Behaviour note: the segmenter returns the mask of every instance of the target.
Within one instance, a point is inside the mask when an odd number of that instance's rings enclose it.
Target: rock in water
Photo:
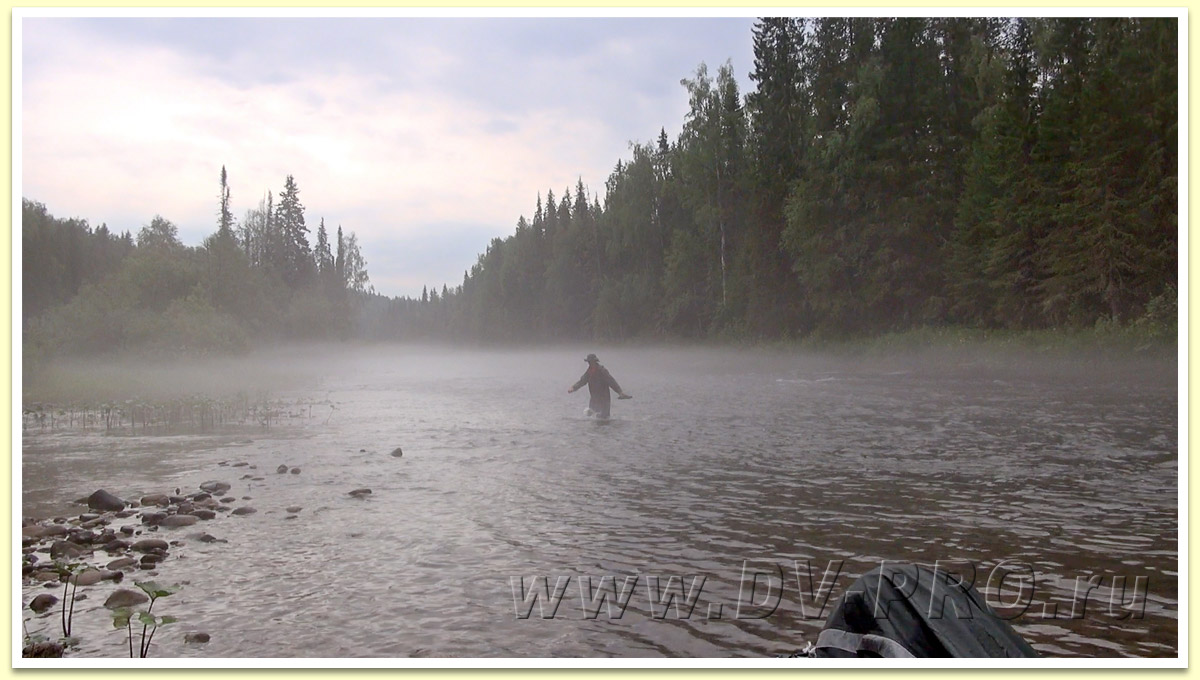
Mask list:
[[[206,643],[210,641],[210,635],[202,632],[194,632],[190,633],[186,633],[184,637],[185,643]]]
[[[54,642],[39,642],[24,647],[21,655],[25,658],[59,658],[63,657],[64,649],[64,645]]]
[[[104,603],[104,607],[110,609],[115,609],[123,607],[130,607],[147,602],[149,598],[144,592],[127,589],[118,589],[109,596]]]
[[[277,467],[277,474],[284,474],[288,472],[289,468],[286,464],[282,464]]]
[[[50,549],[50,554],[51,558],[57,560],[63,558],[70,560],[81,556],[92,551],[84,547],[69,541],[64,540],[54,541]]]
[[[199,519],[198,517],[186,514],[181,514],[177,515],[172,515],[165,518],[160,522],[160,526],[172,528],[175,527],[184,527],[194,525]]]
[[[396,447],[391,453],[391,457],[402,457],[403,452],[401,447]]]
[[[248,506],[244,506],[236,509],[232,511],[231,515],[248,515],[257,512],[255,508]]]
[[[93,568],[89,568],[71,577],[71,581],[79,586],[85,586],[94,585],[102,580],[111,579],[112,572],[103,571]]]
[[[58,602],[58,598],[56,596],[46,593],[35,596],[29,606],[32,611],[39,614],[45,612]]]
[[[297,513],[302,510],[302,506],[290,506],[285,509],[287,513]]]
[[[290,473],[293,474],[300,474],[301,470],[299,467],[294,467],[290,469]]]
[[[349,495],[356,498],[364,498],[372,493],[371,489],[367,488],[359,488],[361,489],[356,489],[349,492]]]
[[[119,570],[132,567],[139,561],[132,557],[123,557],[111,561],[105,565],[105,568],[111,571]]]
[[[215,493],[220,492],[222,493],[231,489],[231,485],[228,483],[217,481],[207,481],[209,482],[202,483],[199,488],[204,491],[210,493]]]
[[[96,491],[87,498],[87,503],[89,508],[97,510],[114,512],[124,510],[126,503],[122,500],[105,490],[101,489]]]
[[[170,502],[169,497],[165,494],[151,494],[142,497],[141,501],[141,505],[146,506],[153,505],[166,507]]]
[[[168,541],[160,539],[147,538],[137,541],[132,545],[132,549],[139,552],[148,552],[156,549],[166,551],[169,547]]]

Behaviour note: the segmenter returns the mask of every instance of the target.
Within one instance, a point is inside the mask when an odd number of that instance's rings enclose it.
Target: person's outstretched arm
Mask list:
[[[586,370],[581,378],[581,379],[571,386],[567,391],[568,393],[572,393],[577,390],[588,382],[588,375]]]
[[[621,396],[623,397],[627,396],[621,388],[613,376],[606,370],[606,374],[609,386]]]

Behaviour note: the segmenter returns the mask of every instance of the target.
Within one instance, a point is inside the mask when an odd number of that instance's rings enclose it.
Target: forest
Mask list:
[[[355,235],[331,235],[321,219],[313,246],[294,177],[239,220],[230,213],[228,176],[221,170],[214,232],[199,248],[181,245],[174,224],[158,216],[135,236],[52,216],[43,204],[24,199],[22,222],[24,352],[28,358],[140,348],[172,352],[229,351],[283,339],[447,340],[464,342],[843,339],[929,328],[1021,330],[1151,326],[1175,333],[1178,257],[1178,20],[1171,18],[762,18],[753,27],[752,92],[740,93],[731,64],[699,68],[681,82],[691,102],[679,136],[670,140],[659,120],[646,122],[658,138],[632,144],[599,191],[579,182],[532,198],[532,217],[519,216],[513,234],[488,243],[462,281],[429,286],[419,299],[375,294]]]

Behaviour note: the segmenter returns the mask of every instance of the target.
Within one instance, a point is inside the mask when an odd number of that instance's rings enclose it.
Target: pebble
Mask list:
[[[302,506],[290,506],[286,508],[286,512],[291,513],[298,513],[303,509]]]
[[[359,488],[361,489],[356,489],[349,492],[352,497],[361,498],[371,494],[372,493],[371,489],[367,488]]]
[[[397,447],[389,454],[393,457],[403,457],[403,452],[401,447]]]
[[[290,469],[290,473],[296,475],[301,473],[301,469],[298,467],[294,467]]]
[[[284,474],[288,472],[289,468],[286,464],[282,464],[277,467],[276,472],[279,474]]]
[[[244,506],[233,510],[231,514],[236,515],[246,515],[253,514],[257,512],[255,508],[248,506]]]
[[[207,643],[211,639],[209,634],[201,632],[194,632],[190,633],[186,633],[184,637],[185,643]]]

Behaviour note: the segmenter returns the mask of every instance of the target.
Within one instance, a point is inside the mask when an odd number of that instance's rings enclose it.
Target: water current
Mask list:
[[[22,512],[26,518],[73,517],[86,510],[69,502],[102,487],[126,499],[222,480],[255,515],[225,516],[190,527],[144,533],[179,541],[153,578],[183,588],[154,608],[180,620],[154,638],[154,657],[770,656],[792,652],[815,639],[830,608],[856,577],[885,562],[936,563],[972,580],[1041,654],[1048,656],[1174,656],[1178,654],[1179,477],[1177,368],[1171,359],[1129,361],[1039,356],[834,359],[763,350],[594,348],[484,352],[385,347],[305,360],[304,379],[270,394],[290,412],[267,428],[258,422],[176,431],[26,425],[22,433]],[[100,605],[114,584],[89,586],[75,613],[76,656],[127,656],[127,640]],[[614,401],[611,421],[586,417],[586,391],[566,394],[594,350],[634,400]],[[38,616],[23,607],[27,629],[54,637],[59,609]],[[185,632],[209,632],[207,644],[184,643]],[[23,605],[38,593],[56,591],[26,582]],[[299,474],[277,474],[278,465],[301,468]],[[196,541],[201,530],[225,542]]]

